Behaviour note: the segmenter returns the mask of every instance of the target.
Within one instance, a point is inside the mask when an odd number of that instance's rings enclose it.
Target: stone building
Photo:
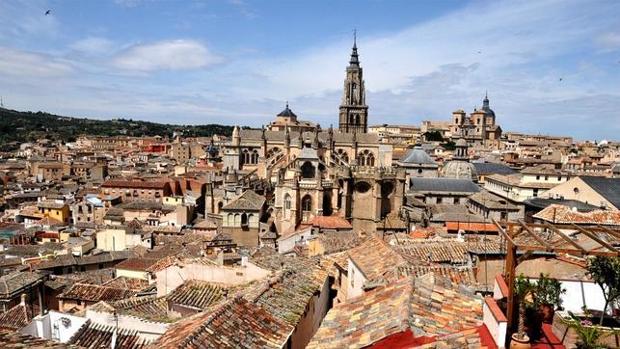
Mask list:
[[[287,128],[291,131],[298,132],[313,131],[316,126],[315,124],[309,121],[299,120],[298,121],[297,116],[289,107],[288,101],[284,110],[277,115],[275,120],[270,123],[267,127],[270,131],[283,131]]]
[[[395,165],[405,169],[407,174],[407,179],[414,177],[438,177],[438,170],[439,166],[420,146],[416,146],[408,151]]]
[[[471,144],[481,144],[485,145],[495,142],[499,142],[502,132],[501,127],[496,124],[496,118],[495,113],[490,107],[488,95],[485,95],[482,108],[475,109],[468,117],[463,109],[458,109],[452,113],[452,121],[450,126],[450,130],[453,137],[461,135]]]
[[[478,179],[478,175],[475,166],[469,162],[468,149],[467,142],[461,137],[456,143],[456,148],[452,160],[444,164],[441,173],[442,177],[458,179],[467,179],[477,183]]]

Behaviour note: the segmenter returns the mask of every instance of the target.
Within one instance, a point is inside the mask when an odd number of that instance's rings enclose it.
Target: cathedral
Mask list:
[[[405,170],[392,167],[392,145],[381,143],[377,134],[368,133],[368,108],[366,104],[363,73],[355,40],[346,72],[342,101],[339,110],[339,124],[337,130],[331,126],[326,129],[317,124],[300,120],[288,104],[266,128],[258,129],[234,128],[232,139],[222,148],[223,170],[227,177],[235,176],[236,180],[230,180],[228,186],[240,186],[252,179],[266,183],[264,195],[268,198],[258,228],[253,231],[247,226],[228,221],[226,217],[221,217],[232,236],[247,234],[256,235],[259,242],[262,235],[285,235],[304,225],[311,225],[316,216],[340,216],[350,221],[354,229],[372,232],[389,216],[398,215],[404,198],[405,182]],[[250,187],[215,190],[208,195],[205,216],[222,215],[222,210],[235,198]]]

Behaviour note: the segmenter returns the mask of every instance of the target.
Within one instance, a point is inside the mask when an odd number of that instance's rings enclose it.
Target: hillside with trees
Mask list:
[[[174,125],[127,119],[100,120],[62,116],[41,112],[24,112],[0,108],[0,149],[5,151],[15,149],[21,143],[33,141],[41,138],[45,138],[55,141],[70,142],[75,141],[80,135],[113,136],[123,135],[132,136],[155,136],[155,135],[172,137],[174,132],[179,132],[188,137],[201,137],[216,134],[229,136],[232,132],[233,126],[212,124],[202,125]]]

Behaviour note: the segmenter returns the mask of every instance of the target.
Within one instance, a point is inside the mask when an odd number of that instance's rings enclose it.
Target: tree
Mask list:
[[[547,275],[540,273],[540,276],[535,286],[534,293],[534,300],[537,305],[552,305],[556,307],[556,308],[560,308],[562,303],[561,295],[566,293],[566,289],[562,289],[561,284],[557,279],[551,278]]]
[[[444,139],[440,131],[434,130],[433,131],[429,131],[424,134],[425,137],[427,141],[433,141],[442,142],[445,140]]]
[[[515,281],[515,288],[514,293],[518,300],[519,305],[518,312],[518,320],[517,339],[524,341],[528,341],[529,339],[525,332],[526,308],[527,305],[532,303],[532,293],[536,287],[529,279],[525,278],[522,273]]]
[[[604,295],[605,303],[600,320],[599,325],[603,324],[605,313],[609,305],[612,304],[620,299],[620,258],[603,256],[597,256],[588,260],[587,270],[589,275],[593,280],[601,289]]]

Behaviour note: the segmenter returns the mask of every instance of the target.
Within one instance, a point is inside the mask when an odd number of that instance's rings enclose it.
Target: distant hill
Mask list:
[[[118,135],[137,136],[165,136],[172,137],[174,131],[181,131],[184,136],[195,137],[210,136],[214,134],[231,135],[233,127],[229,126],[213,124],[203,125],[173,125],[126,119],[100,120],[60,116],[42,112],[23,112],[0,108],[0,150],[6,151],[15,149],[20,143],[33,141],[37,139],[44,138],[56,141],[70,142],[74,141],[81,135],[114,136]]]

